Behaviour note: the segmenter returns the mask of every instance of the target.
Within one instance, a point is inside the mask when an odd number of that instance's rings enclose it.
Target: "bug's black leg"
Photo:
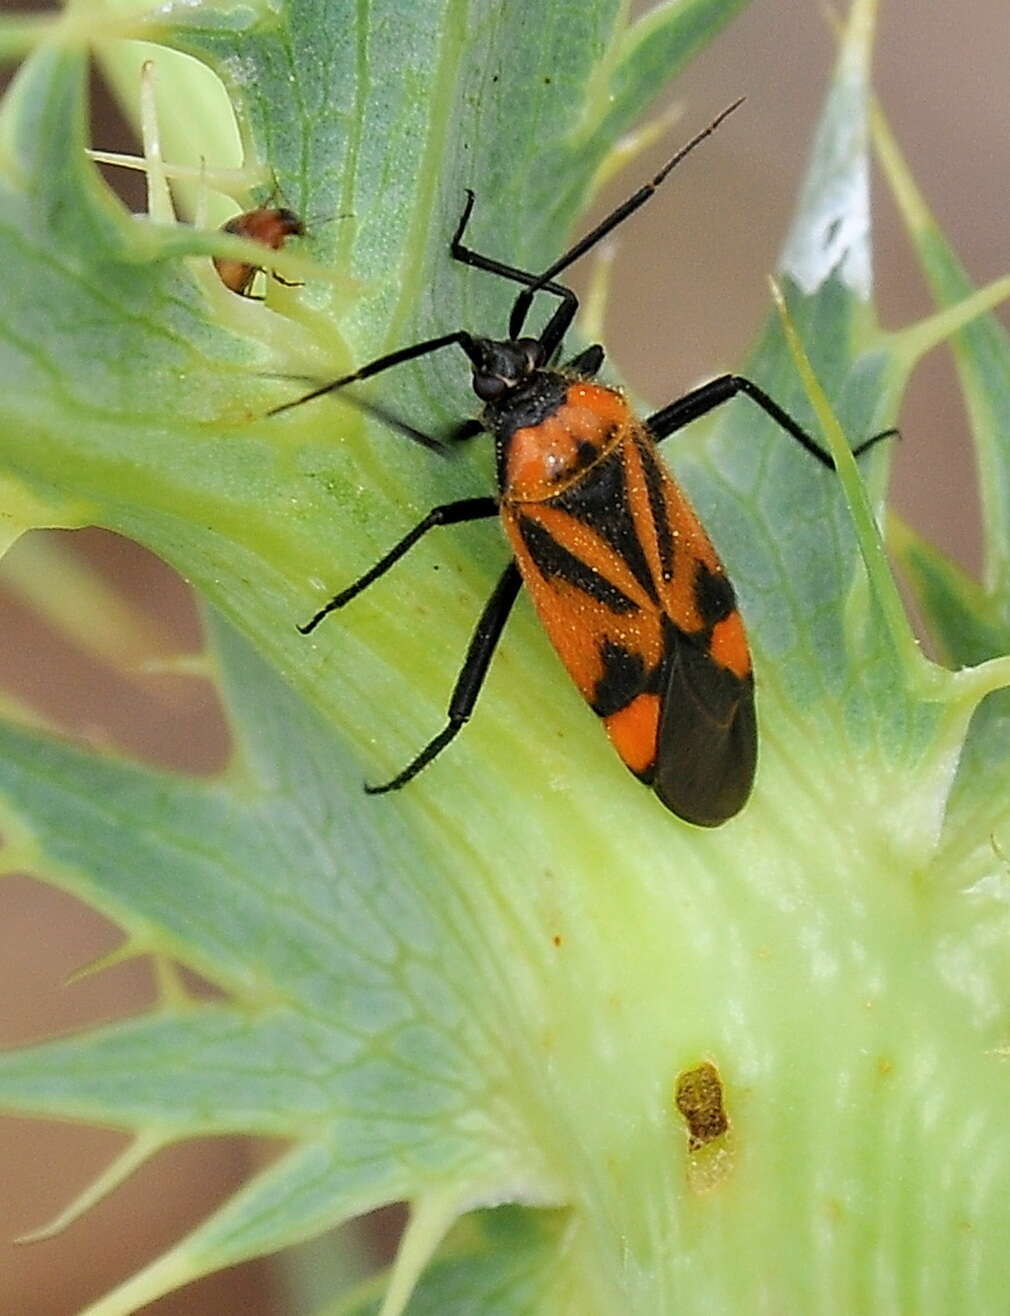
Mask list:
[[[275,272],[271,272],[271,277],[280,284],[286,287],[301,287],[305,286],[304,281],[291,281],[284,278]]]
[[[378,794],[399,789],[412,779],[446,747],[470,718],[486,676],[493,655],[522,583],[518,568],[514,559],[504,571],[484,608],[470,641],[464,662],[450,699],[447,725],[395,778],[382,785],[364,787],[368,794]]]
[[[446,436],[444,442],[447,446],[468,440],[484,432],[484,427],[478,419],[471,419],[462,422],[452,429]]]
[[[464,331],[458,331],[409,345],[376,359],[355,371],[338,379],[322,385],[297,399],[280,405],[267,412],[268,416],[276,415],[357,381],[363,380],[404,362],[433,352],[443,347],[454,344],[461,346],[471,359],[474,351],[473,341],[470,335]]]
[[[578,301],[574,293],[569,291],[569,296],[555,311],[540,335],[539,340],[542,346],[547,360],[551,359],[559,348],[578,310]],[[520,317],[514,314],[510,317],[509,332],[510,338],[517,338],[521,332],[527,313],[525,309]]]
[[[899,429],[895,427],[889,427],[869,437],[858,444],[852,449],[853,457],[859,457],[863,453],[880,441],[893,437],[900,439],[901,433]],[[831,460],[832,467],[834,465],[833,459]]]
[[[592,378],[598,373],[602,366],[605,356],[603,347],[597,344],[589,347],[566,363],[564,368],[583,378]]]
[[[537,274],[514,267],[487,256],[463,245],[462,238],[473,210],[475,202],[475,194],[469,187],[466,191],[467,201],[450,244],[450,255],[457,261],[495,274],[503,278],[529,286],[533,284],[563,298],[574,298],[575,294],[565,286],[548,282],[542,285]]]
[[[500,262],[463,245],[462,238],[474,206],[475,197],[473,191],[467,188],[467,202],[450,244],[450,252],[453,258],[467,265],[495,274],[500,277],[545,291],[562,299],[539,339],[545,347],[545,356],[549,358],[562,340],[578,309],[578,300],[575,293],[564,285],[542,280],[542,276]],[[532,301],[531,297],[524,302],[520,315],[514,306],[509,323],[509,338],[519,338]]]
[[[490,495],[457,501],[435,507],[371,568],[358,579],[335,596],[306,623],[296,628],[306,636],[330,613],[343,607],[391,568],[431,528],[490,517],[498,514],[498,503]]]
[[[742,376],[725,375],[700,386],[648,418],[646,422],[657,441],[661,441],[691,422],[742,393],[751,398],[785,431],[822,465],[834,470],[836,465],[830,455],[777,403],[754,382]],[[878,442],[897,433],[895,429],[888,429],[872,436],[855,447],[852,452],[856,457]]]

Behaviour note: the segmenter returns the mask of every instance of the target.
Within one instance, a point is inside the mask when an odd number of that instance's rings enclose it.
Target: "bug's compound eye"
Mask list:
[[[499,376],[475,374],[473,380],[473,390],[482,401],[489,402],[498,401],[507,391],[510,385]]]

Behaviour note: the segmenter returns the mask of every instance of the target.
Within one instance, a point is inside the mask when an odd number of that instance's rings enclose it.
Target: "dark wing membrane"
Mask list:
[[[756,769],[757,737],[753,682],[750,672],[743,679],[713,660],[707,647],[671,624],[666,628],[667,662],[655,768],[651,785],[663,803],[678,816],[698,826],[719,826],[740,811],[750,794]]]

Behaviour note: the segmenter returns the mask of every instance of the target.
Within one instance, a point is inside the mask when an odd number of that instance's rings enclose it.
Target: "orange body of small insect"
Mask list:
[[[280,250],[289,237],[304,236],[305,228],[301,219],[290,209],[265,207],[237,215],[222,225],[222,231],[257,242],[271,250]],[[240,295],[247,295],[255,277],[262,267],[230,258],[214,257],[213,263],[216,271],[227,288]],[[279,282],[287,284],[286,280],[273,275]]]

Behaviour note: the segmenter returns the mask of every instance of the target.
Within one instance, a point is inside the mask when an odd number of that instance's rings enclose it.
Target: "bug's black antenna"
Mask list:
[[[342,213],[330,215],[319,215],[306,218],[302,221],[305,227],[307,232],[311,234],[315,230],[326,225],[355,217],[353,212],[342,212]]]
[[[743,103],[745,97],[740,97],[725,109],[706,127],[698,133],[671,158],[651,180],[609,214],[593,229],[570,248],[518,295],[510,316],[509,335],[514,339],[520,334],[535,293],[543,288],[561,272],[581,257],[648,200],[678,163],[721,125],[723,121]]]
[[[401,363],[430,353],[452,344],[459,344],[472,360],[476,351],[471,335],[461,330],[410,345],[387,354],[368,363],[359,369],[338,379],[321,385],[303,396],[268,410],[266,416],[274,416],[329,393],[342,389],[347,385],[370,377]]]

